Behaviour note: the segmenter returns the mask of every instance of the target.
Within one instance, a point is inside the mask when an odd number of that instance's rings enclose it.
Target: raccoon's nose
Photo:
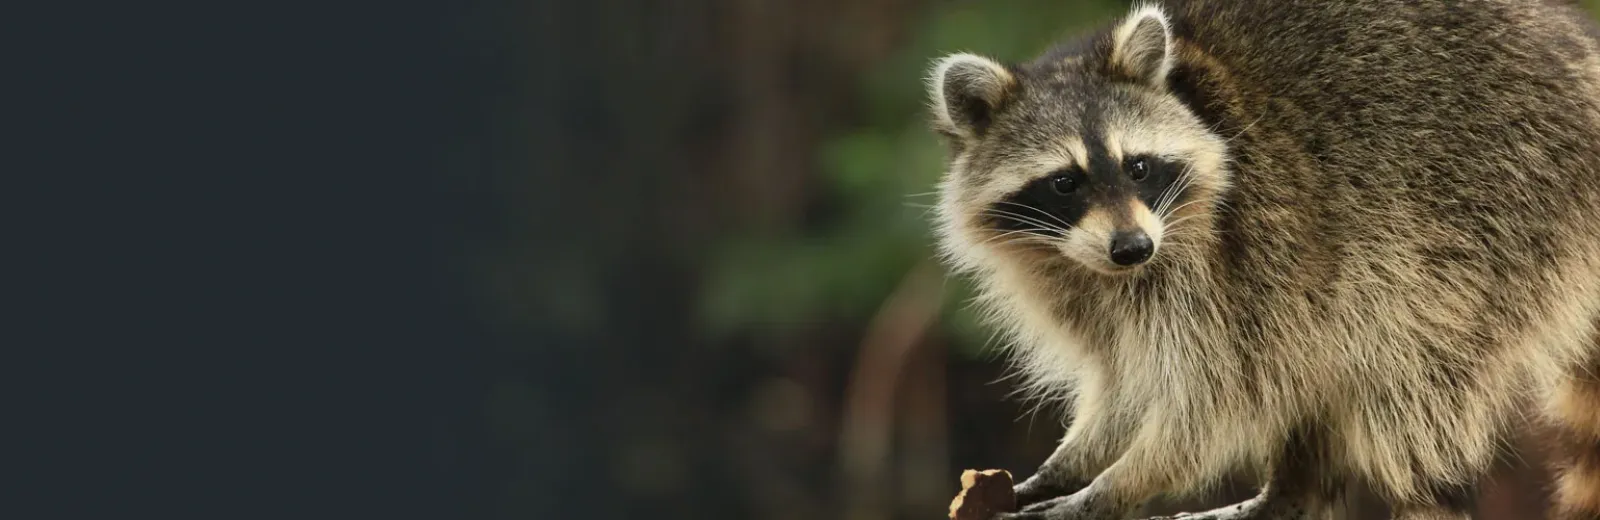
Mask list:
[[[1141,230],[1137,230],[1129,232],[1118,232],[1113,235],[1110,247],[1110,256],[1113,262],[1122,266],[1131,266],[1139,264],[1149,259],[1153,253],[1153,244],[1148,235]]]

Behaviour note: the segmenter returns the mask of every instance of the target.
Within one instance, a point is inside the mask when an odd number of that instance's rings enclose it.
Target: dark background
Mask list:
[[[11,248],[11,428],[9,518],[66,518],[157,515],[186,518],[657,518],[870,519],[942,517],[961,468],[1003,467],[1026,476],[1062,431],[1057,417],[1011,395],[1003,365],[965,308],[966,287],[931,262],[925,212],[942,163],[938,143],[924,125],[921,78],[932,58],[961,49],[1021,60],[1057,37],[1109,19],[1127,7],[1119,1],[1013,0],[983,3],[942,0],[433,2],[45,5],[12,8],[7,50]],[[1532,443],[1484,502],[1510,519],[1538,511],[1537,448]]]

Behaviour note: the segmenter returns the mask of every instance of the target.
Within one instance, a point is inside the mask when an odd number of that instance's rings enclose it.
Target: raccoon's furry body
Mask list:
[[[1369,486],[1405,517],[1455,514],[1517,425],[1548,413],[1572,440],[1558,500],[1571,518],[1600,518],[1600,195],[1600,52],[1586,22],[1568,7],[1537,1],[1270,0],[1177,0],[1143,6],[1114,26],[1024,64],[1004,65],[964,53],[941,61],[932,79],[936,128],[948,138],[953,158],[942,188],[939,222],[946,258],[981,285],[983,305],[1013,337],[1015,359],[1038,392],[1069,399],[1076,415],[1060,450],[1019,490],[1033,499],[1087,485],[1078,493],[1042,504],[1016,518],[1070,518],[1124,514],[1156,493],[1199,490],[1237,467],[1256,470],[1273,483],[1254,504],[1227,515],[1322,514],[1347,485]]]

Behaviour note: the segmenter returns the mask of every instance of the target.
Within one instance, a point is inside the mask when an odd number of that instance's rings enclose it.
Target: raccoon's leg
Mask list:
[[[1082,489],[1070,495],[1039,502],[1024,508],[1020,512],[997,515],[996,520],[1112,520],[1124,518],[1136,508],[1155,494],[1170,487],[1171,482],[1183,478],[1164,471],[1172,466],[1185,466],[1173,463],[1172,447],[1187,444],[1163,435],[1160,439],[1141,437],[1134,441],[1125,454]]]
[[[1198,513],[1185,513],[1170,517],[1159,517],[1148,520],[1306,520],[1331,518],[1337,507],[1341,505],[1345,488],[1327,463],[1328,459],[1324,454],[1326,447],[1313,434],[1293,435],[1272,469],[1271,476],[1258,495],[1241,503]]]
[[[1560,441],[1557,451],[1553,455],[1559,471],[1555,488],[1555,518],[1566,520],[1600,520],[1600,348],[1591,348],[1590,360],[1571,372],[1548,404],[1548,411],[1555,423]]]
[[[1192,430],[1180,424],[1145,425],[1130,443],[1125,453],[1082,489],[1070,495],[1040,502],[1015,513],[996,515],[996,520],[1112,520],[1125,518],[1137,508],[1157,494],[1174,488],[1177,483],[1197,481],[1200,476],[1196,473],[1204,466],[1194,458],[1198,453],[1183,447],[1204,446],[1212,443],[1190,437]]]
[[[1446,481],[1436,479],[1421,485],[1425,491],[1423,497],[1400,501],[1389,501],[1389,507],[1392,511],[1392,518],[1399,520],[1467,520],[1477,516],[1477,501],[1482,483],[1490,476],[1490,471],[1486,466],[1473,473],[1457,476]],[[1501,446],[1501,450],[1509,450],[1511,445],[1510,440],[1503,438],[1495,443]],[[1511,451],[1502,451],[1494,457],[1507,459],[1517,456]]]
[[[1099,403],[1080,402],[1076,416],[1058,447],[1033,475],[1015,487],[1019,506],[1025,507],[1049,499],[1074,493],[1087,486],[1093,478],[1114,462],[1126,448],[1127,440],[1131,437],[1127,420],[1106,409]]]

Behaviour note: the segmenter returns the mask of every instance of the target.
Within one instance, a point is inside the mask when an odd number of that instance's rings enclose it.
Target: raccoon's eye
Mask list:
[[[1059,195],[1069,195],[1076,191],[1078,187],[1078,180],[1073,176],[1066,173],[1059,173],[1050,178],[1050,185],[1053,191]]]
[[[1131,160],[1128,166],[1128,171],[1131,178],[1136,181],[1140,181],[1146,178],[1149,174],[1150,168],[1147,160],[1143,158],[1136,158]]]

